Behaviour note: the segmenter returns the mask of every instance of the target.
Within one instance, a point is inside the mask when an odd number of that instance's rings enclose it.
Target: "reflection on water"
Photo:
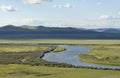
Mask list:
[[[78,54],[87,52],[91,49],[89,47],[85,46],[71,45],[59,45],[64,47],[68,50],[66,50],[62,52],[55,53],[51,52],[52,53],[46,53],[44,57],[42,59],[53,62],[65,63],[70,64],[77,66],[84,66],[91,67],[106,68],[111,68],[116,69],[114,68],[120,69],[120,66],[111,66],[107,65],[95,64],[83,62],[79,60],[78,55]]]

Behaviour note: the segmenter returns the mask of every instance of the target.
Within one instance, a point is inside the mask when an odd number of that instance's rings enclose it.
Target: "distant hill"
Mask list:
[[[57,27],[53,27],[37,26],[26,26],[28,25],[21,26],[5,25],[7,26],[0,27],[0,39],[120,39],[120,29],[108,28],[110,29],[105,28],[99,29],[91,29],[75,28],[69,27],[63,28]]]
[[[120,29],[114,28],[103,28],[99,29],[94,29],[95,31],[100,32],[113,33],[120,33]]]

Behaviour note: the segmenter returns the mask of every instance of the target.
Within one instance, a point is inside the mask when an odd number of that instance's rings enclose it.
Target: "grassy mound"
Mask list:
[[[61,52],[67,49],[63,48],[65,47],[58,46],[52,51],[57,52]]]

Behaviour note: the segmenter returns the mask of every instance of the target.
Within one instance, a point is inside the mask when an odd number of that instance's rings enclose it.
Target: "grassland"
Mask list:
[[[49,46],[36,46],[22,45],[0,45],[0,52],[23,52],[36,51],[40,51],[45,50],[49,48]]]
[[[87,53],[83,54],[80,54],[79,56],[80,60],[87,62],[89,62],[101,64],[117,65],[119,65],[120,67],[120,46],[113,46],[109,45],[111,46],[93,46],[91,51]]]
[[[40,45],[42,46],[38,45],[39,46],[31,45],[32,46],[28,45],[13,45],[9,44],[11,45],[0,45],[0,64],[31,64],[29,65],[33,64],[32,65],[37,63],[37,65],[42,63],[41,62],[47,63],[40,58],[41,57],[43,56],[45,52],[49,52],[54,50],[56,47],[54,46],[44,46]]]
[[[46,67],[48,64],[47,62],[47,65],[40,65],[36,66],[19,64],[11,64],[3,65],[5,64],[0,64],[0,78],[120,78],[120,71],[114,70],[99,70],[95,69],[81,68],[68,68],[70,67],[64,68],[64,66],[59,66],[61,67],[57,66],[53,67],[54,66]],[[115,56],[118,60],[118,56],[117,58],[116,55],[120,55],[118,52],[119,51],[120,40],[53,40],[41,39],[39,40],[0,40],[0,44],[2,45],[7,44],[7,45],[10,44],[16,44],[14,45],[19,44],[69,44],[84,45],[93,47],[95,49],[96,47],[99,51],[100,46],[101,47],[105,47],[103,49],[105,48],[106,50],[106,45],[109,50],[110,51],[106,53],[108,59],[111,58],[112,53],[115,52],[117,53],[112,56]],[[105,54],[102,53],[104,53],[102,49],[100,49],[101,52],[98,52],[100,56],[101,53],[101,56]],[[39,61],[36,58],[35,62]],[[42,63],[45,61],[41,62]],[[59,50],[58,48],[57,50]]]
[[[0,53],[3,52],[24,52],[37,51],[42,51],[46,50],[50,48],[50,46],[36,45],[0,45]],[[60,52],[65,50],[65,48],[60,46],[56,46],[54,50],[52,51],[56,52]]]
[[[34,39],[30,40],[32,39],[28,40],[29,39],[25,40],[0,40],[0,44],[73,44],[86,45],[120,45],[120,40],[71,40],[57,39],[53,40],[55,39]]]
[[[52,45],[54,46],[50,45],[30,45],[26,44],[28,45],[23,44],[25,45],[15,44],[16,45],[12,44],[3,44],[5,45],[0,45],[0,64],[22,64],[37,65],[42,65],[46,64],[47,66],[51,65],[52,67],[52,65],[63,66],[70,66],[72,65],[62,64],[58,65],[57,63],[50,63],[41,59],[41,57],[43,57],[46,52],[52,52],[50,51],[55,52],[59,52],[65,50],[65,48],[63,47]]]
[[[35,66],[23,65],[12,64],[8,65],[0,65],[0,78],[120,78],[120,71],[108,70],[104,71],[106,70],[101,70],[89,69],[73,68],[60,68],[56,67],[52,68],[54,67],[39,66]]]

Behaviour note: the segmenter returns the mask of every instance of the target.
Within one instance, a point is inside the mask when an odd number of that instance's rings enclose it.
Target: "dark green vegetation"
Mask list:
[[[105,46],[92,46],[92,50],[89,52],[84,54],[80,54],[79,57],[82,61],[95,63],[102,64],[117,65],[119,65],[120,67],[120,46],[118,45],[115,46],[109,45]]]
[[[12,25],[6,25],[8,26],[1,27],[0,30],[0,39],[120,39],[120,29],[91,29],[75,28],[70,27],[66,28],[51,27],[37,26],[21,26],[17,27]]]

